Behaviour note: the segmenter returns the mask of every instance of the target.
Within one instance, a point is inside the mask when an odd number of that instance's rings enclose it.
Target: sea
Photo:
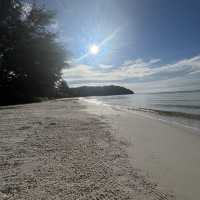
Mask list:
[[[131,95],[127,95],[96,97],[88,97],[86,100],[98,104],[102,104],[106,105],[111,106],[116,109],[120,109],[126,111],[135,112],[135,113],[144,115],[167,123],[171,123],[186,127],[192,129],[196,130],[200,135],[200,90],[193,91],[174,91],[170,92],[148,93],[138,93]]]

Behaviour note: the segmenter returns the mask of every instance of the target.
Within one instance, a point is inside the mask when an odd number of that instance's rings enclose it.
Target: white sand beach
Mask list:
[[[194,200],[199,199],[200,195],[200,189],[199,191],[200,181],[200,135],[198,132],[180,125],[165,122],[142,113],[125,110],[116,109],[102,104],[100,106],[93,104],[93,108],[90,103],[88,103],[88,111],[99,115],[106,119],[112,126],[114,130],[115,136],[129,142],[128,149],[128,155],[133,166],[141,170],[153,180],[164,190],[170,191],[176,195],[176,199],[185,200]]]
[[[37,200],[48,199],[91,199],[96,200],[105,199],[109,200],[128,199],[154,200],[161,199],[187,199],[194,200],[199,198],[200,173],[200,136],[192,133],[187,129],[167,124],[130,112],[126,112],[114,109],[108,106],[98,105],[75,99],[64,99],[40,103],[6,107],[0,108],[0,199],[18,200],[29,199]]]

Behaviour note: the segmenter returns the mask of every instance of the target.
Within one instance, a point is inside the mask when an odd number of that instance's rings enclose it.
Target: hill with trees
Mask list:
[[[134,92],[129,89],[119,86],[112,85],[110,86],[85,86],[74,88],[70,88],[69,91],[72,96],[79,97],[96,96],[102,96],[117,95],[121,95],[134,94]]]

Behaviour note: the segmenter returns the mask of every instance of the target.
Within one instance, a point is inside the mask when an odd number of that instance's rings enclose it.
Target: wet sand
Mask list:
[[[125,135],[126,129],[118,123],[121,129],[117,130],[114,122],[117,116],[122,116],[117,112],[98,105],[87,104],[75,99],[64,99],[60,100],[40,103],[6,107],[0,109],[0,199],[19,200],[42,200],[50,199],[54,200],[63,199],[73,200],[78,199],[102,200],[135,199],[139,200],[170,199],[174,199],[173,192],[163,187],[160,187],[157,182],[147,175],[145,170],[136,165],[136,162],[132,162],[132,154],[136,155],[139,152],[130,151],[135,140],[129,141],[128,131]]]
[[[107,123],[111,124],[115,134],[115,137],[129,141],[128,151],[129,160],[133,166],[139,169],[152,180],[156,182],[162,191],[170,191],[175,194],[177,200],[195,200],[200,199],[200,134],[196,131],[177,125],[163,122],[152,118],[144,114],[114,107],[110,107],[105,105],[97,105],[85,102],[88,104],[88,112],[95,113],[105,119],[106,119]]]

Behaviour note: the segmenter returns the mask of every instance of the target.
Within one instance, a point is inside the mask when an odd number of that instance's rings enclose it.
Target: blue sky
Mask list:
[[[42,0],[49,9],[54,9],[58,12],[56,21],[52,28],[59,32],[59,39],[72,53],[70,60],[72,67],[63,71],[63,76],[71,86],[86,85],[94,85],[117,84],[131,88],[137,92],[144,91],[153,91],[195,89],[199,89],[200,83],[200,0]],[[100,52],[96,55],[92,55],[88,53],[88,49],[91,44],[95,44],[100,47]]]

